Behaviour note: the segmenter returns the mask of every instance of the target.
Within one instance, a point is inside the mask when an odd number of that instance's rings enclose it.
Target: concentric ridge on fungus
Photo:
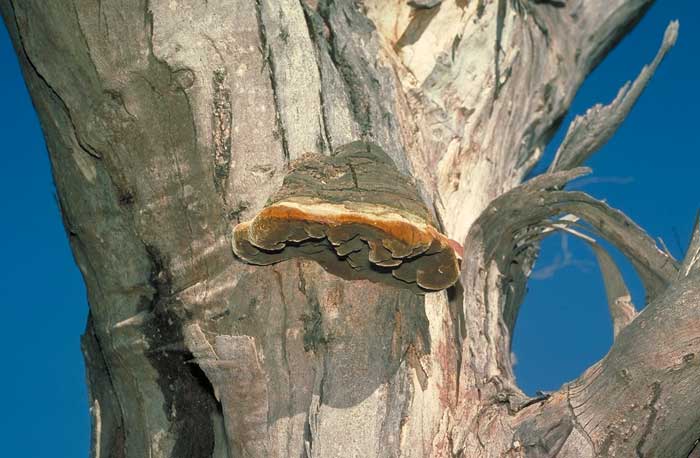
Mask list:
[[[292,163],[281,188],[252,220],[236,225],[233,231],[233,250],[237,256],[252,264],[267,265],[299,256],[316,260],[328,271],[345,279],[368,279],[410,289],[418,293],[447,288],[456,282],[459,272],[460,246],[437,230],[411,179],[399,173],[391,159],[377,145],[355,142],[339,148],[333,156],[307,155]]]

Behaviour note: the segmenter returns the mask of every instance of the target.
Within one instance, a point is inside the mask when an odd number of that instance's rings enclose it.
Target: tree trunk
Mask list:
[[[92,457],[499,457],[688,456],[700,436],[700,282],[700,236],[697,230],[686,260],[677,262],[624,215],[584,194],[564,191],[565,182],[585,172],[576,168],[613,134],[674,41],[678,25],[671,23],[655,61],[607,107],[597,106],[573,123],[548,173],[524,183],[565,114],[581,82],[647,10],[653,0],[411,0],[321,0],[89,1],[0,0],[0,9],[15,44],[46,137],[65,227],[89,294],[90,316],[83,340],[93,421]],[[250,265],[233,255],[231,229],[259,213],[294,164],[308,153],[326,155],[355,140],[380,146],[417,189],[441,231],[465,247],[460,280],[449,289],[425,294],[363,279],[347,281],[329,273],[313,260],[296,258],[267,266]],[[609,354],[560,391],[533,399],[524,395],[515,384],[510,358],[511,335],[540,238],[558,229],[580,235],[595,247],[605,278],[617,338]],[[591,234],[609,239],[631,259],[646,287],[648,306],[637,314],[615,265]]]

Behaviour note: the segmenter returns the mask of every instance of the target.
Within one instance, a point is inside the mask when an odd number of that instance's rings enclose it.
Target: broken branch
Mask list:
[[[582,116],[577,116],[571,124],[564,139],[561,144],[550,167],[549,171],[556,171],[574,168],[582,164],[612,137],[626,118],[670,48],[675,44],[677,38],[679,25],[678,21],[672,21],[667,27],[660,48],[652,62],[648,65],[644,66],[634,83],[628,82],[620,89],[616,97],[610,104],[605,106],[598,104],[591,108]]]

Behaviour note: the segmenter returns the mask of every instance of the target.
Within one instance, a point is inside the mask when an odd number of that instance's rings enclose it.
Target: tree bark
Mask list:
[[[611,105],[591,110],[573,123],[549,172],[524,183],[565,114],[581,82],[642,16],[653,0],[450,0],[438,1],[230,0],[180,1],[0,0],[0,9],[12,37],[45,134],[67,235],[88,289],[90,316],[83,341],[93,422],[92,457],[442,457],[571,457],[616,456],[688,457],[700,437],[700,307],[700,234],[697,230],[685,261],[676,261],[624,215],[585,194],[563,191],[567,181],[585,172],[577,168],[615,132],[675,39],[678,24],[670,25],[657,57]],[[279,188],[291,164],[308,153],[325,155],[354,140],[380,145],[404,175],[416,181],[421,197],[445,234],[466,247],[459,282],[448,290],[423,294],[363,279],[350,281],[333,276],[312,260],[298,258],[267,266],[248,265],[231,250],[232,226],[252,219]],[[609,355],[552,395],[529,399],[515,384],[510,357],[511,336],[539,239],[558,229],[580,235],[597,247],[617,336]],[[605,237],[629,257],[646,286],[648,305],[638,315],[616,268],[594,238]]]

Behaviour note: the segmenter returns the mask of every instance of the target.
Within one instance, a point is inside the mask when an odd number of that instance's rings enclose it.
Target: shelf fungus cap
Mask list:
[[[266,265],[297,257],[312,258],[330,272],[345,279],[366,279],[387,283],[419,293],[444,289],[454,284],[458,278],[462,247],[438,231],[428,210],[423,203],[412,179],[401,174],[387,154],[376,145],[355,141],[342,147],[331,156],[307,155],[292,163],[281,188],[252,220],[236,225],[233,230],[233,250],[237,256],[251,264]]]

